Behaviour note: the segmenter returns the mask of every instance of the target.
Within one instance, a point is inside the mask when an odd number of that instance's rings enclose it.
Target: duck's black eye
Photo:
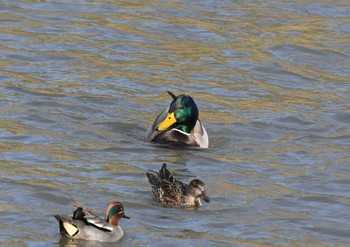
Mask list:
[[[183,109],[185,109],[185,107],[186,106],[182,105],[178,108]]]

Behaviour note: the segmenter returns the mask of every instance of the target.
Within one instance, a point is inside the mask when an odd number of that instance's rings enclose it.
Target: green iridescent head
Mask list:
[[[168,93],[174,98],[169,108],[168,114],[164,120],[157,126],[156,125],[156,130],[164,130],[174,128],[181,130],[187,133],[191,133],[192,129],[195,127],[199,114],[198,109],[194,101],[191,96],[182,94],[183,95],[176,96],[172,93],[168,91]]]
[[[106,212],[106,222],[108,222],[113,225],[117,225],[120,218],[125,218],[130,219],[129,217],[124,214],[124,209],[123,205],[119,202],[113,202],[109,204],[109,205]]]

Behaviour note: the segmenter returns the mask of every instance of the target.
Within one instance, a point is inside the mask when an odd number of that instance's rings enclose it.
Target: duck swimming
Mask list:
[[[195,147],[208,148],[209,144],[209,141],[207,133],[199,118],[199,112],[197,106],[191,96],[183,94],[177,96],[171,92],[167,92],[173,99],[169,107],[162,112],[155,120],[146,133],[146,141],[150,142],[163,143],[176,144]]]
[[[73,216],[71,220],[64,217],[57,215],[53,216],[59,221],[60,232],[63,237],[78,239],[82,239],[103,242],[114,242],[122,238],[124,234],[123,229],[117,224],[121,218],[131,219],[124,214],[124,209],[123,205],[119,202],[111,202],[106,211],[104,220],[101,219],[89,210],[85,209],[77,202],[74,206],[78,208],[73,212]]]
[[[155,197],[161,204],[175,206],[196,207],[201,206],[201,199],[208,203],[210,202],[210,198],[206,195],[205,184],[201,180],[197,179],[193,179],[188,185],[179,181],[174,178],[166,167],[166,163],[164,163],[161,168],[158,172],[151,170],[146,171],[145,173],[149,183],[151,184],[152,191]]]

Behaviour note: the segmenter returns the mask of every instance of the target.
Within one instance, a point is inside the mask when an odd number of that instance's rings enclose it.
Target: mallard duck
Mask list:
[[[101,219],[89,210],[83,208],[79,203],[75,202],[74,206],[78,208],[73,212],[73,219],[68,219],[59,215],[54,216],[59,222],[60,232],[63,237],[67,237],[77,239],[81,239],[97,241],[102,242],[114,242],[122,238],[124,234],[123,229],[117,224],[121,218],[125,218],[129,219],[129,217],[124,214],[124,209],[123,205],[119,202],[114,202],[110,203],[106,211],[104,220]]]
[[[199,113],[197,106],[191,96],[182,94],[178,96],[168,91],[168,93],[173,99],[169,107],[160,114],[149,128],[146,134],[146,140],[150,142],[165,143],[177,144],[204,148],[208,148],[209,142],[207,133],[200,120],[198,119]]]
[[[165,162],[161,168],[158,172],[151,170],[146,171],[145,173],[149,183],[151,184],[152,191],[155,197],[160,203],[165,205],[180,206],[190,207],[197,206],[201,206],[201,199],[208,203],[210,202],[210,198],[206,195],[205,184],[201,180],[197,179],[193,179],[188,185],[177,180],[173,177],[167,168]]]

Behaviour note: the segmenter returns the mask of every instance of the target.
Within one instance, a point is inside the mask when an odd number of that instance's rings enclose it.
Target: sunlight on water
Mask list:
[[[118,244],[122,246],[166,245],[171,246],[345,246],[350,244],[348,214],[350,202],[349,186],[350,90],[349,3],[345,1],[322,1],[318,3],[301,0],[289,3],[277,1],[190,1],[54,1],[5,1],[0,2],[0,107],[0,131],[1,173],[0,194],[1,246],[101,246],[97,243],[61,240],[54,214],[70,214],[74,208],[69,205],[73,197],[102,217],[109,202],[118,200],[124,203],[126,213],[132,219],[119,222],[126,234]],[[208,132],[210,142],[208,150],[162,147],[144,142],[146,130],[159,113],[171,103],[167,90],[176,94],[185,93],[193,97],[200,111],[200,118]],[[158,170],[166,161],[170,170],[186,183],[195,177],[204,180],[212,202],[197,210],[160,207],[154,199],[144,174],[145,169]]]

